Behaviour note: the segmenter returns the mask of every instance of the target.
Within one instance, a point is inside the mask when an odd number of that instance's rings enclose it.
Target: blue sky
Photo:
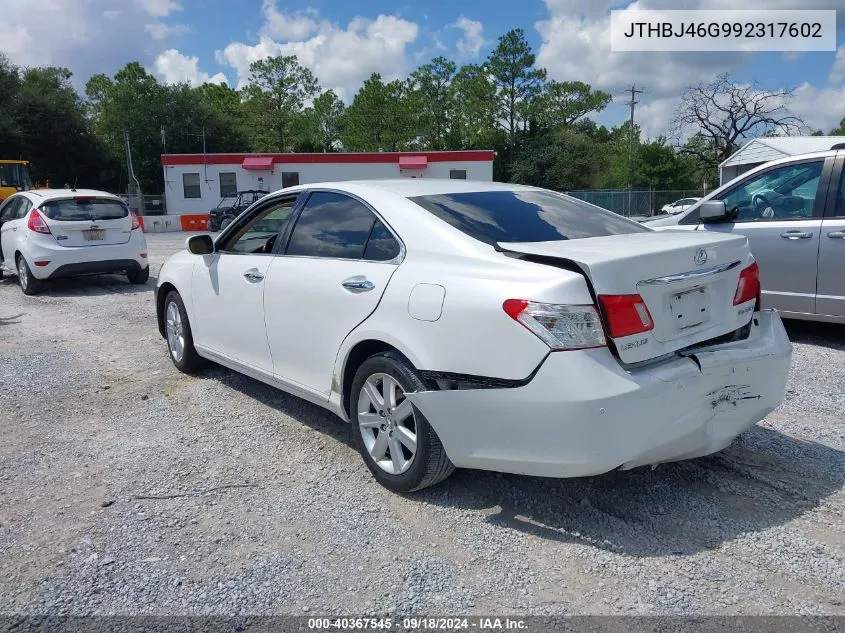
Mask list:
[[[377,71],[387,78],[400,77],[439,53],[463,63],[483,61],[500,34],[520,26],[552,79],[581,80],[614,94],[617,102],[598,117],[600,122],[613,126],[626,118],[624,88],[633,82],[647,91],[639,96],[638,121],[650,137],[665,133],[684,87],[730,71],[741,81],[757,80],[764,88],[796,88],[796,96],[790,106],[814,128],[831,129],[845,116],[845,0],[746,0],[741,5],[735,0],[638,0],[639,8],[727,9],[740,7],[760,10],[800,8],[839,8],[838,51],[792,55],[781,53],[611,53],[609,49],[609,9],[631,6],[630,0],[522,0],[518,2],[467,0],[434,3],[332,0],[94,0],[55,0],[34,13],[21,2],[7,8],[0,29],[0,50],[21,65],[52,64],[70,66],[79,87],[96,71],[110,74],[130,60],[138,60],[163,81],[225,81],[235,88],[246,80],[250,61],[268,55],[293,53],[315,72],[323,87],[336,89],[347,101],[367,75]]]

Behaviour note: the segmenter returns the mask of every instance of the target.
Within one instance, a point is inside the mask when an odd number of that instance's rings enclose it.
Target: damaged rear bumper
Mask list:
[[[566,477],[594,475],[621,468],[692,458],[716,452],[729,445],[736,436],[766,416],[783,401],[792,348],[779,316],[773,310],[755,313],[750,334],[745,340],[700,348],[659,365],[626,371],[606,348],[552,353],[528,384],[516,388],[427,391],[408,395],[437,433],[455,466],[539,476]]]

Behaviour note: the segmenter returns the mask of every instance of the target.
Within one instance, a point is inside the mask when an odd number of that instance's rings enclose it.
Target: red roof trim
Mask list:
[[[322,153],[252,154],[242,153],[220,154],[174,154],[162,155],[160,164],[169,166],[182,165],[216,165],[220,164],[233,165],[242,165],[245,158],[271,158],[274,164],[317,164],[337,163],[348,164],[377,163],[399,163],[399,156],[421,156],[426,158],[428,162],[493,162],[494,154],[493,150],[471,150],[469,151],[453,151],[402,153],[395,152],[373,153]]]

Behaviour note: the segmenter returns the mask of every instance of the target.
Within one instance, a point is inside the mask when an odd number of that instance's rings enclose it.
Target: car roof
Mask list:
[[[415,178],[404,178],[402,179],[378,179],[326,182],[305,184],[283,190],[291,192],[312,189],[334,189],[351,192],[381,191],[409,198],[418,196],[476,192],[495,191],[532,190],[536,188],[516,184],[487,181],[480,181],[449,179]]]
[[[89,189],[36,189],[21,192],[34,203],[41,203],[58,199],[64,199],[76,197],[89,197],[108,198],[117,200],[121,200],[118,196],[107,192]]]

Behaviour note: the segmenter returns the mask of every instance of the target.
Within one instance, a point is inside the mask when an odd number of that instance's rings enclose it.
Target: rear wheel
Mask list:
[[[353,381],[350,403],[350,414],[354,441],[366,464],[376,479],[388,489],[398,492],[411,492],[437,484],[452,474],[454,468],[436,434],[424,416],[407,399],[406,394],[425,389],[424,383],[410,363],[398,352],[384,352],[368,358],[358,370]]]
[[[220,226],[220,230],[222,231],[226,229],[232,222],[235,218],[231,216],[226,216],[221,219]]]
[[[149,266],[145,267],[145,268],[137,270],[131,270],[127,272],[127,278],[131,284],[143,284],[147,282],[149,278],[150,273]]]
[[[168,348],[174,365],[181,371],[185,373],[192,373],[203,365],[203,360],[197,353],[194,347],[190,325],[184,304],[178,292],[172,290],[165,299],[164,308],[165,331]]]
[[[43,290],[43,282],[33,276],[29,267],[25,259],[22,255],[18,255],[17,262],[17,266],[19,281],[22,290],[25,295],[35,295],[39,293]]]

